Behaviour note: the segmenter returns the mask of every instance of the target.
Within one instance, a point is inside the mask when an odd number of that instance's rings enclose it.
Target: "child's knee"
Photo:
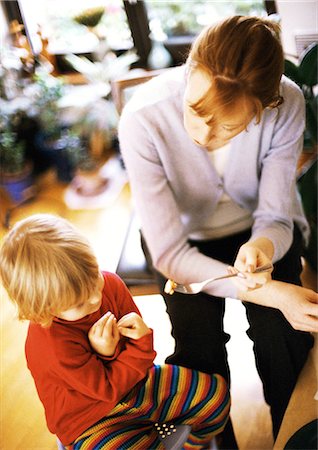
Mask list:
[[[222,415],[229,413],[230,405],[230,396],[228,384],[226,380],[221,375],[217,374],[207,375],[210,379],[210,384],[209,395],[206,397],[209,402],[213,404],[213,408],[220,411],[224,410]]]

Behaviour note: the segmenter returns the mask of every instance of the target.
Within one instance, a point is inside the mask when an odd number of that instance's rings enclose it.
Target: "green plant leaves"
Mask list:
[[[306,49],[301,58],[298,70],[303,83],[304,84],[312,88],[314,86],[318,84],[318,72],[317,74],[318,66],[318,44],[314,43]]]
[[[284,73],[287,77],[294,81],[299,87],[301,87],[303,83],[303,81],[300,74],[299,67],[291,61],[289,60],[285,60],[285,64]]]
[[[306,49],[301,57],[300,62],[298,66],[289,60],[285,60],[285,68],[284,73],[291,79],[301,88],[305,98],[306,104],[306,129],[304,135],[304,148],[312,148],[317,143],[318,135],[318,116],[317,112],[318,104],[317,96],[312,88],[318,84],[317,64],[318,60],[318,44],[314,43]]]

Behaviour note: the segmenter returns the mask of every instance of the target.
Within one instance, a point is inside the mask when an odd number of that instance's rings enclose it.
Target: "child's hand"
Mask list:
[[[125,315],[118,321],[118,329],[121,335],[130,338],[134,339],[138,339],[150,333],[150,330],[145,323],[141,317],[135,312],[130,313]]]
[[[104,356],[112,356],[116,349],[118,343],[120,339],[120,334],[118,328],[116,319],[114,315],[109,311],[101,317],[90,329],[88,335],[89,340],[92,347],[96,352]]]

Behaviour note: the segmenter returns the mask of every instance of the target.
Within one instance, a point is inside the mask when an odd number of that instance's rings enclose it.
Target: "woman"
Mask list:
[[[194,42],[186,66],[172,70],[142,86],[127,105],[122,115],[119,128],[120,144],[146,243],[163,288],[167,277],[181,283],[196,282],[225,273],[229,264],[245,274],[245,278],[233,278],[212,283],[197,295],[164,294],[176,344],[175,353],[167,358],[167,362],[198,369],[208,373],[218,372],[230,380],[225,344],[229,338],[223,331],[224,297],[244,299],[250,326],[248,334],[253,341],[257,367],[263,383],[265,398],[271,408],[274,438],[276,437],[291,393],[312,345],[312,335],[303,331],[317,331],[317,294],[299,287],[301,267],[300,256],[303,242],[308,236],[308,227],[296,190],[296,166],[302,147],[304,124],[304,101],[301,92],[294,83],[282,76],[284,59],[276,25],[261,18],[236,16],[204,30]],[[252,273],[256,268],[271,261],[274,265],[272,276]],[[234,448],[232,442],[224,436],[224,448]]]

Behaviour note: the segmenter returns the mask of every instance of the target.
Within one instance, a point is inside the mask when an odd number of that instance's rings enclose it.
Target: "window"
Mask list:
[[[43,0],[40,3],[33,0],[18,0],[19,5],[26,29],[30,37],[35,52],[39,51],[39,37],[37,33],[39,28],[44,36],[48,38],[49,42],[49,51],[54,54],[77,53],[88,53],[94,50],[98,42],[98,38],[106,39],[108,45],[115,50],[132,48],[133,44],[122,1],[118,0]],[[90,20],[95,19],[99,23],[94,27],[86,26],[78,22],[82,19]],[[90,12],[90,18],[87,17]]]
[[[160,27],[167,36],[189,35],[195,35],[205,26],[223,19],[228,16],[238,14],[263,16],[267,14],[263,0],[251,0],[212,2],[210,1],[186,1],[182,0],[174,1],[167,1],[145,0],[149,18],[150,28],[152,30]]]
[[[5,7],[9,20],[18,19],[19,23],[22,17],[25,26],[25,30],[35,54],[42,48],[38,33],[38,24],[40,24],[42,32],[49,40],[49,51],[54,54],[77,53],[92,53],[99,37],[105,37],[109,46],[116,51],[126,50],[135,46],[139,57],[138,65],[147,66],[147,58],[151,48],[150,32],[152,37],[159,33],[164,37],[166,47],[172,52],[181,45],[186,49],[190,46],[194,36],[206,25],[217,21],[232,14],[255,15],[263,15],[276,13],[275,1],[267,0],[208,1],[198,0],[189,1],[185,0],[172,1],[148,0],[43,0],[38,2],[31,0],[12,0],[1,2]],[[105,11],[98,24],[93,30],[76,22],[74,18],[87,9],[104,7]],[[173,57],[175,65],[182,62],[184,52],[176,52]]]

